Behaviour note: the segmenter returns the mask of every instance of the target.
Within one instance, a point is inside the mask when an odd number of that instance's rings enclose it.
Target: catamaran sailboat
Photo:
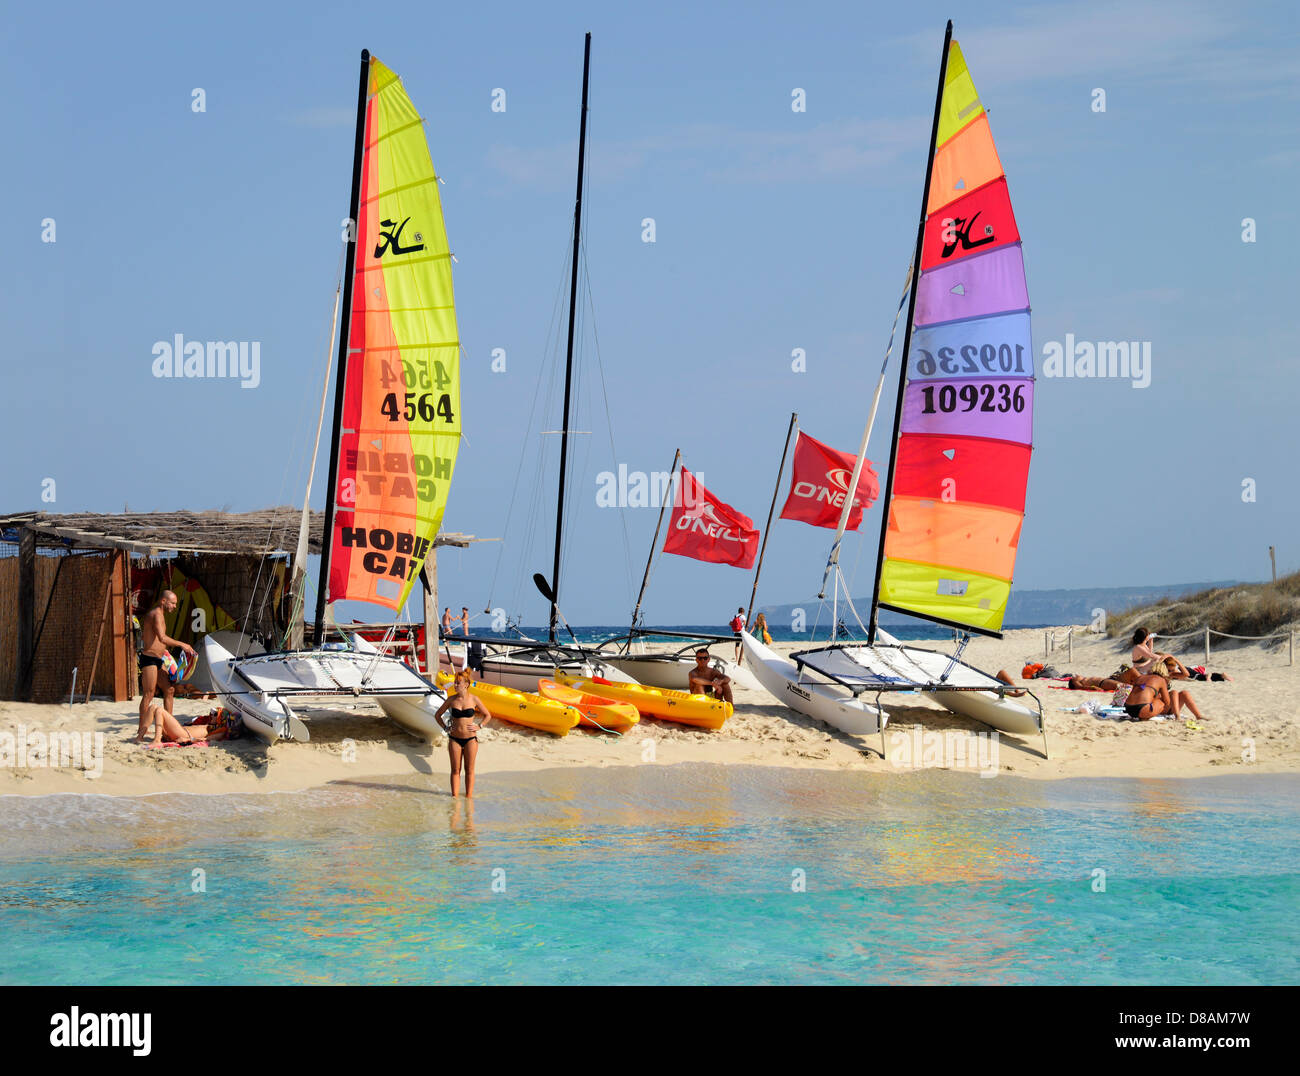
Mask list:
[[[1020,238],[988,121],[949,21],[945,35],[916,244],[904,299],[907,315],[867,645],[837,642],[782,657],[747,633],[742,638],[748,662],[769,692],[798,711],[857,735],[882,730],[888,719],[879,699],[889,692],[921,693],[949,709],[1006,732],[1025,734],[1043,731],[1041,703],[1036,713],[1007,697],[1009,686],[959,659],[971,632],[1000,637],[1023,518],[1031,448],[1034,377],[1029,305]],[[961,640],[954,655],[901,644],[877,626],[881,608],[954,628]],[[843,583],[838,554],[854,498],[846,497],[821,588],[833,574],[836,598]],[[848,490],[857,489],[892,347],[892,336]]]
[[[437,731],[432,715],[445,697],[438,688],[400,660],[356,642],[325,644],[326,603],[349,599],[401,610],[431,551],[442,519],[460,440],[459,349],[450,262],[438,187],[420,117],[396,74],[364,50],[361,54],[349,230],[345,255],[327,502],[315,624],[316,648],[268,653],[234,652],[212,635],[204,643],[214,689],[252,732],[268,742],[309,739],[309,732],[295,708],[303,698],[372,698],[393,720],[428,739]],[[299,603],[306,555],[308,512],[305,502],[295,575]]]

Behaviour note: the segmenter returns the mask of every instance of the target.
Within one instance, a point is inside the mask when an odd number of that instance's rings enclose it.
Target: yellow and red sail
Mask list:
[[[911,335],[879,592],[880,605],[992,634],[1000,631],[1008,599],[1024,512],[1032,438],[1034,374],[1028,298],[1020,237],[988,120],[956,40],[949,47],[938,115]]]
[[[372,56],[369,70],[349,334],[349,349],[339,437],[328,600],[359,600],[400,610],[433,546],[445,509],[461,433],[458,338],[449,250],[435,174],[421,120],[397,76]]]

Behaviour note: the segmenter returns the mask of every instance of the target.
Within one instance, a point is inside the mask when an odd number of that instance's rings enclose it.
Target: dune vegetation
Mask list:
[[[1240,636],[1263,636],[1292,629],[1300,629],[1300,572],[1295,572],[1276,581],[1211,589],[1178,598],[1165,598],[1155,603],[1107,614],[1107,634],[1111,637],[1127,637],[1140,626],[1163,636],[1171,636],[1203,629],[1207,626],[1216,632]]]

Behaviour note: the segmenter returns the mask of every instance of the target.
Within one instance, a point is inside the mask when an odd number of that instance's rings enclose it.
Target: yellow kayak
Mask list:
[[[580,712],[572,706],[533,694],[475,680],[470,687],[471,693],[480,699],[493,717],[515,724],[560,736],[565,735],[582,720]],[[441,672],[436,679],[440,687],[450,684],[452,677]]]
[[[733,711],[732,705],[711,696],[635,684],[613,683],[596,678],[576,678],[557,671],[556,678],[561,684],[605,700],[631,703],[643,715],[709,729],[720,729]]]
[[[613,702],[607,699],[555,683],[547,679],[539,679],[539,693],[546,698],[574,707],[581,714],[581,724],[609,731],[625,731],[639,722],[640,716],[635,706],[630,703]]]

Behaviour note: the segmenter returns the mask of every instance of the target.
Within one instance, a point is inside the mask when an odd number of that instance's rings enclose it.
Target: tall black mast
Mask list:
[[[359,223],[359,205],[364,145],[366,109],[370,55],[364,48],[361,53],[352,183],[349,216],[349,229],[343,281],[342,307],[339,332],[336,381],[328,483],[315,623],[315,646],[320,649],[324,642],[324,623],[335,511],[336,488],[338,477],[338,453],[347,373],[352,307],[352,296]]]
[[[563,418],[560,432],[561,444],[554,559],[551,581],[552,600],[549,624],[549,643],[556,642],[563,514],[567,459],[567,440],[569,431],[571,386],[581,234],[581,211],[584,174],[586,129],[587,119],[589,66],[591,35],[589,31],[585,36],[580,132],[574,221],[570,299],[568,327]]]
[[[946,26],[930,142],[926,163],[925,179],[914,253],[912,286],[908,306],[895,412],[890,459],[881,514],[881,528],[868,631],[868,645],[874,645],[877,632],[879,611],[879,592],[889,520],[890,509],[906,383],[916,297],[920,274],[924,234],[942,101],[953,26],[950,19]]]

